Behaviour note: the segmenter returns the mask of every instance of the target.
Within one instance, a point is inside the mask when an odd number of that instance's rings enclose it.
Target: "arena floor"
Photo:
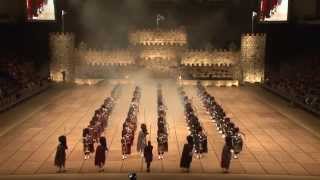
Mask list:
[[[41,175],[56,174],[56,168],[52,165],[59,135],[66,134],[68,139],[67,175],[62,176],[67,179],[80,173],[91,174],[95,177],[98,170],[94,167],[93,158],[87,161],[83,159],[82,129],[87,126],[94,112],[102,103],[105,97],[109,96],[113,84],[103,83],[97,86],[85,86],[55,85],[45,92],[27,101],[0,115],[0,179],[9,176],[14,179],[20,175]],[[207,89],[215,97],[227,113],[246,135],[246,144],[239,160],[232,160],[229,175],[223,176],[231,178],[236,177],[263,177],[267,179],[272,179],[269,175],[288,178],[320,178],[320,123],[319,119],[304,111],[291,106],[284,101],[258,87],[220,88],[211,87]],[[186,140],[187,128],[183,114],[183,109],[174,83],[165,80],[163,84],[163,93],[167,107],[167,120],[169,124],[169,151],[165,156],[165,160],[157,160],[156,156],[151,166],[151,175],[145,175],[146,178],[159,173],[177,175],[183,173],[179,167],[181,149]],[[122,94],[113,111],[108,127],[105,132],[109,147],[104,175],[111,173],[145,172],[145,165],[143,159],[136,153],[134,145],[132,155],[126,160],[121,160],[121,151],[120,140],[122,124],[126,115],[133,92],[134,85],[124,85]],[[224,141],[220,134],[218,134],[213,123],[209,120],[209,116],[201,106],[195,87],[190,86],[185,88],[188,95],[192,100],[201,121],[208,136],[209,153],[201,159],[194,158],[191,167],[191,177],[202,176],[212,177],[223,173],[219,166],[221,153]],[[150,138],[154,146],[154,155],[156,155],[156,107],[156,82],[152,82],[142,85],[142,95],[139,118],[139,123],[146,123],[150,132]]]

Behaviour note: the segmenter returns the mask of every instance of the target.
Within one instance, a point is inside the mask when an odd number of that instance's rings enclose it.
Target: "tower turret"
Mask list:
[[[64,81],[65,82],[73,82],[75,77],[74,76],[75,68],[73,55],[74,55],[75,38],[74,34],[70,33],[51,33],[50,36],[50,48],[51,52],[50,71],[50,76],[53,81],[60,82]]]
[[[256,82],[260,83],[264,81],[265,64],[266,38],[266,34],[243,34],[241,40],[241,54],[240,61],[242,72],[242,81],[245,82],[256,83]]]

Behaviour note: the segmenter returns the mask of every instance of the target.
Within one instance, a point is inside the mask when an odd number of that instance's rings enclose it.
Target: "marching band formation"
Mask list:
[[[159,84],[157,90],[157,103],[158,107],[157,111],[158,113],[158,118],[157,122],[158,126],[157,136],[158,150],[158,159],[164,159],[164,153],[167,152],[168,152],[168,131],[167,127],[168,125],[166,121],[166,107],[164,103],[161,84]]]
[[[226,114],[221,106],[216,102],[214,97],[212,96],[207,92],[205,87],[199,82],[197,84],[198,95],[201,99],[204,106],[211,117],[212,121],[216,124],[217,130],[221,133],[223,138],[225,138],[225,144],[223,149],[222,156],[221,166],[225,171],[226,172],[229,170],[231,158],[233,152],[233,156],[236,160],[238,158],[243,146],[243,138],[244,134],[240,132],[239,128],[235,126],[235,125]]]
[[[199,160],[201,158],[203,153],[207,153],[208,152],[207,143],[207,137],[194,110],[192,106],[191,101],[186,94],[182,86],[178,88],[178,91],[181,96],[182,101],[184,106],[186,120],[190,134],[188,135],[187,140],[188,144],[185,145],[183,151],[181,159],[180,166],[188,171],[189,171],[191,160],[192,162],[193,150],[196,155],[196,156]]]
[[[134,139],[134,135],[137,128],[137,117],[139,110],[139,104],[141,96],[141,91],[140,87],[136,86],[134,91],[130,106],[129,105],[129,110],[127,114],[127,116],[123,124],[122,129],[121,147],[122,151],[122,158],[123,160],[128,158],[128,154],[129,156],[131,153],[131,148],[133,144]]]
[[[98,167],[100,172],[103,171],[104,166],[106,157],[104,152],[108,151],[106,138],[101,134],[104,132],[104,128],[107,127],[110,116],[115,104],[115,101],[119,98],[121,89],[121,85],[116,85],[111,92],[111,96],[106,98],[100,108],[96,110],[93,117],[89,123],[88,127],[83,129],[82,138],[83,145],[84,159],[86,160],[90,158],[90,154],[95,152],[95,159],[94,164]],[[58,172],[65,172],[66,150],[68,149],[67,144],[67,139],[65,135],[63,135],[58,138],[59,143],[56,152],[54,165],[58,168]],[[95,143],[97,144],[96,151],[95,150]]]
[[[111,96],[106,98],[100,108],[95,111],[94,115],[89,124],[88,127],[83,129],[83,143],[84,149],[83,147],[84,153],[84,159],[86,160],[90,158],[90,154],[95,152],[94,151],[94,143],[100,143],[100,138],[106,127],[107,127],[110,116],[115,104],[115,101],[119,98],[119,94],[121,89],[121,85],[116,85],[113,89],[111,93]]]
[[[83,143],[84,159],[86,160],[90,158],[90,154],[95,153],[94,165],[99,168],[99,172],[103,172],[106,156],[106,151],[108,151],[107,143],[106,139],[103,135],[104,129],[107,127],[109,119],[116,102],[120,98],[121,85],[116,85],[111,92],[111,96],[106,98],[100,108],[96,110],[87,128],[83,128],[82,139]],[[209,115],[216,126],[218,131],[226,141],[222,151],[221,160],[221,166],[227,173],[230,166],[230,162],[232,158],[238,158],[243,146],[243,140],[244,134],[240,132],[239,128],[227,117],[222,107],[216,102],[214,97],[210,95],[199,81],[197,84],[197,93]],[[181,85],[178,90],[184,109],[184,113],[189,132],[189,134],[186,138],[187,142],[183,148],[180,161],[180,167],[189,172],[190,167],[194,154],[197,159],[203,158],[203,154],[208,152],[208,143],[207,136],[200,122],[196,112],[192,105],[191,99],[186,94],[186,93]],[[133,145],[135,133],[137,126],[139,107],[141,96],[141,88],[136,86],[133,93],[127,116],[122,126],[121,140],[122,160],[126,160],[131,153],[131,149]],[[158,115],[157,122],[158,128],[157,135],[158,159],[163,161],[165,152],[168,152],[168,125],[166,121],[166,107],[164,101],[161,84],[157,85],[157,111]],[[153,156],[152,151],[153,147],[151,141],[147,141],[148,130],[146,124],[142,123],[138,134],[137,145],[137,151],[145,160],[147,164],[147,172],[150,172],[150,165]],[[58,138],[59,144],[57,148],[54,165],[58,167],[58,172],[64,172],[66,158],[67,142],[66,136],[61,136]],[[95,152],[95,142],[97,144]]]

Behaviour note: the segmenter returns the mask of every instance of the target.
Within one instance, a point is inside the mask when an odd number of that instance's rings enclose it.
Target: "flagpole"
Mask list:
[[[160,20],[159,13],[156,18],[156,23],[158,29],[159,27],[159,22]]]
[[[63,9],[62,12],[62,17],[61,15],[62,26],[62,31],[64,34],[65,30],[65,26],[64,17],[65,13]]]
[[[254,32],[254,15],[252,15],[252,24],[251,22],[252,26],[252,35]]]
[[[158,29],[159,27],[160,21],[162,20],[163,21],[165,19],[164,16],[160,15],[162,14],[157,14],[156,19],[156,24]]]
[[[251,25],[252,35],[254,32],[254,22],[255,18],[257,15],[257,14],[254,10],[252,13],[252,20]]]

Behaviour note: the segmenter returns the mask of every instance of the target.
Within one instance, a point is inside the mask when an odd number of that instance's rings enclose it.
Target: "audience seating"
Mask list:
[[[22,58],[12,57],[7,58],[0,58],[0,112],[5,110],[22,101],[48,88],[49,86],[48,78],[35,71],[34,65],[32,61]]]
[[[281,72],[269,72],[264,85],[265,88],[273,92],[278,94],[294,103],[298,104],[311,111],[315,113],[320,115],[320,59],[313,57],[311,58],[302,59],[294,61],[289,64],[281,65]]]

